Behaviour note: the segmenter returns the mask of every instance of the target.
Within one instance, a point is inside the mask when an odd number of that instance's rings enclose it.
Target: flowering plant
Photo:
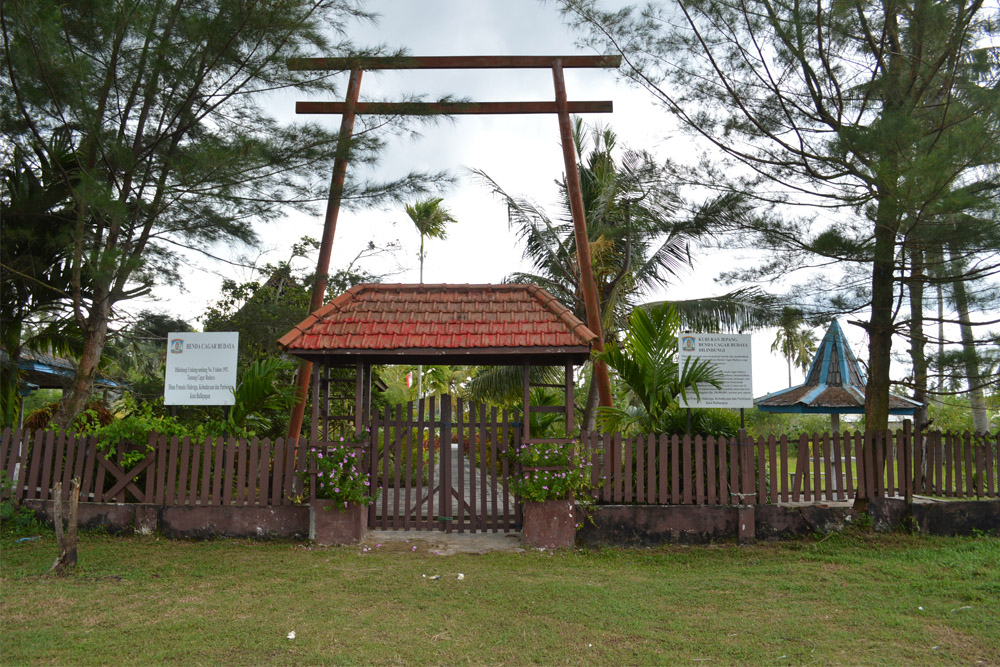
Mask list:
[[[592,488],[591,477],[592,466],[590,458],[577,443],[550,444],[546,443],[533,443],[520,446],[514,455],[515,462],[520,464],[520,473],[514,476],[511,481],[512,489],[522,500],[536,502],[567,499],[573,496],[581,497]]]
[[[345,509],[351,504],[369,504],[373,499],[368,494],[368,475],[360,469],[358,451],[355,445],[367,441],[367,436],[364,432],[347,438],[341,437],[338,442],[310,451],[311,469],[315,470],[315,477],[311,477],[315,484],[315,498],[334,500],[338,505],[342,503]]]

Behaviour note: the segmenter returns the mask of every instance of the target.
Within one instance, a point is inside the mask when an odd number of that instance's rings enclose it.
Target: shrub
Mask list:
[[[511,488],[524,501],[540,502],[550,500],[568,499],[572,496],[582,499],[591,488],[591,464],[588,455],[578,443],[567,443],[563,444],[524,444],[514,453],[514,460],[522,469],[511,478]]]
[[[329,446],[315,449],[310,451],[311,468],[316,470],[314,491],[316,498],[332,500],[338,504],[342,503],[345,508],[350,504],[369,504],[373,499],[368,494],[368,478],[366,473],[360,469],[357,444],[367,443],[368,433],[359,433],[352,437],[341,437],[339,442]],[[308,484],[312,483],[312,475],[306,475],[304,481]]]

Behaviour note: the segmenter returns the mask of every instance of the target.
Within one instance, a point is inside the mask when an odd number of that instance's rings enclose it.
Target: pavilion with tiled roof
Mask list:
[[[352,418],[357,427],[367,423],[370,403],[371,366],[379,364],[442,364],[520,366],[524,369],[524,394],[527,407],[530,366],[564,366],[566,370],[566,401],[564,408],[570,430],[573,424],[573,367],[587,361],[595,334],[552,295],[536,285],[506,284],[453,285],[445,284],[364,284],[353,287],[308,316],[277,342],[289,354],[314,362],[313,395],[320,396],[331,367],[355,367],[355,412]],[[319,417],[314,406],[314,430]]]
[[[768,394],[754,401],[755,407],[764,412],[807,413],[832,414],[834,431],[839,431],[839,414],[864,414],[866,382],[859,365],[838,322],[833,320],[816,353],[804,383],[800,385]],[[910,399],[890,394],[889,401],[890,414],[912,416],[919,404]]]

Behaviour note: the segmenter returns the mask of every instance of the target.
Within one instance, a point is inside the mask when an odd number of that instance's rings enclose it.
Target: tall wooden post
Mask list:
[[[568,108],[565,84],[561,59],[555,59],[552,65],[561,140],[565,166],[567,189],[573,221],[581,286],[583,292],[588,326],[597,336],[594,347],[598,352],[603,352],[603,330],[596,285],[592,269],[590,248],[576,154]],[[594,381],[597,382],[600,406],[612,407],[612,397],[608,370],[605,362],[594,360]]]
[[[326,289],[333,243],[343,192],[355,117],[355,109],[359,95],[362,73],[362,69],[354,68],[351,72],[347,89],[345,106],[338,139],[334,167],[314,283],[309,308],[310,313],[322,306]],[[297,440],[300,434],[309,387],[312,365],[310,361],[302,360],[299,367],[297,389],[298,401],[293,408],[288,429],[287,440]]]

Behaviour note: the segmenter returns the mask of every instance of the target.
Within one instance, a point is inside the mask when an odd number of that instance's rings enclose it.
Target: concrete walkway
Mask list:
[[[456,554],[480,554],[496,551],[523,551],[521,532],[451,533],[436,531],[410,531],[370,530],[362,541],[363,545],[369,548],[377,548],[381,551],[397,552],[412,551],[414,546],[421,552],[444,556]]]

